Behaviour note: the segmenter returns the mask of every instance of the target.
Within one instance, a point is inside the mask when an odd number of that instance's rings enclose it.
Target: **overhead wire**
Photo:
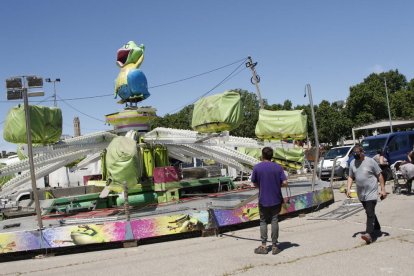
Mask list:
[[[243,67],[239,72],[235,73],[242,65],[244,65],[247,58],[244,58],[241,63],[229,74],[221,81],[212,88],[206,92],[199,96],[197,98],[186,104],[168,112],[165,114],[169,114],[174,112],[185,107],[194,103],[201,98],[204,97],[210,93],[215,89],[238,74],[245,69],[247,68],[245,67]]]
[[[245,67],[244,67],[239,70],[240,67],[245,64],[247,58],[240,60],[237,62],[241,62],[235,69],[222,80],[212,88],[198,97],[190,103],[183,106],[177,108],[171,111],[166,113],[167,114],[171,113],[188,105],[192,104],[198,100],[199,99],[207,95],[213,91],[215,89],[224,83],[237,75],[245,69],[247,68]],[[70,107],[84,115],[101,122],[106,122],[102,120],[101,120],[82,112],[63,100],[63,99],[58,96],[61,101],[62,101]],[[227,67],[236,63],[234,62],[230,64],[225,66],[220,67],[220,69]],[[214,69],[216,70],[211,70],[208,72],[212,72],[218,70],[219,69]],[[203,73],[203,74],[194,75],[193,77],[205,74],[207,73]],[[179,81],[175,81],[177,82],[172,82],[168,84],[179,82]],[[185,80],[192,78],[192,77],[190,77],[188,78],[184,78],[186,79]],[[153,118],[149,123],[154,120]],[[155,87],[160,87],[161,85],[157,86]],[[182,79],[181,81],[183,81],[184,79]]]
[[[196,99],[192,102],[194,102],[207,95],[213,91],[215,89],[230,79],[231,79],[233,74],[243,65],[244,65],[247,58],[246,58],[229,74],[221,81],[208,91],[200,96]],[[245,69],[244,67],[243,69]]]
[[[243,67],[240,71],[239,69],[242,65],[244,65],[246,61],[249,58],[243,58],[231,63],[203,73],[194,75],[190,77],[185,78],[175,81],[162,84],[151,87],[149,88],[155,88],[180,82],[204,75],[218,70],[228,67],[237,63],[240,63],[236,68],[221,81],[212,88],[194,100],[190,103],[178,108],[174,109],[174,110],[167,113],[171,113],[186,106],[195,102],[199,99],[207,95],[213,91],[215,89],[224,83],[237,75],[245,69],[247,67]],[[102,122],[106,122],[104,121],[96,118],[92,116],[86,114],[76,109],[72,106],[67,103],[60,97],[58,98],[73,109],[79,112],[84,115],[99,121]],[[238,72],[235,71],[239,70]]]
[[[68,101],[81,100],[97,98],[101,98],[111,96],[113,96],[113,93],[109,94],[107,94],[91,96],[84,97],[68,98],[64,98],[60,100],[56,100],[57,102],[62,101]],[[45,99],[37,101],[29,101],[32,103],[52,102],[54,102],[54,100],[49,100],[49,99],[54,96],[50,96]],[[0,103],[10,103],[10,101],[0,101]]]
[[[242,61],[245,62],[247,58],[243,58],[222,66],[207,71],[202,73],[197,74],[187,77],[174,81],[169,82],[152,86],[148,87],[148,89],[152,89],[177,83],[188,80],[208,74],[225,68],[240,62]],[[96,98],[107,97],[115,95],[112,92],[111,94],[107,94],[91,96],[83,97],[71,98],[67,98],[59,100],[57,101],[67,101],[80,100]],[[30,101],[33,102],[47,102],[46,98],[45,100],[39,101]],[[0,101],[0,103],[10,103],[10,101]],[[55,100],[51,100],[49,101],[53,101]]]
[[[38,103],[48,102],[46,101],[54,96],[48,96],[50,97],[46,97],[45,99],[39,101],[35,101]],[[34,102],[33,100],[32,102]]]
[[[88,128],[82,127],[82,130],[93,131],[101,131],[104,129],[100,128]],[[62,123],[62,125],[67,127],[69,128],[73,128],[73,125],[71,125],[68,123]]]
[[[67,101],[82,100],[87,99],[100,98],[104,97],[113,96],[113,93],[109,94],[99,95],[83,97],[71,98],[63,98],[65,99],[60,98],[60,100],[55,100],[57,101]],[[54,100],[50,100],[50,102],[54,101]],[[31,102],[35,102],[37,101],[33,101]]]
[[[97,118],[93,116],[87,114],[81,111],[65,101],[66,100],[63,100],[57,95],[58,98],[61,99],[63,103],[64,103],[72,109],[82,114],[83,115],[95,120],[97,120],[97,121],[105,123],[105,121]]]
[[[195,102],[199,99],[209,94],[215,89],[238,74],[246,68],[244,68],[236,73],[236,71],[246,62],[247,58],[243,58],[230,63],[205,72],[193,75],[192,76],[169,82],[149,87],[149,89],[152,89],[161,87],[181,82],[188,80],[208,74],[226,68],[235,64],[240,63],[236,68],[221,81],[212,88],[198,97],[190,103],[184,106],[184,107]],[[72,105],[67,102],[68,101],[80,100],[98,98],[113,96],[112,92],[111,94],[98,95],[92,96],[74,98],[70,98],[64,99],[57,95],[58,99],[57,101],[62,102],[72,109],[78,112],[83,115],[100,122],[106,122],[91,115],[85,113],[76,108]],[[48,100],[53,96],[51,96],[39,101],[30,101],[34,103],[50,102],[55,100]],[[0,103],[10,103],[10,101],[0,101]],[[180,106],[179,108],[173,110],[167,113],[170,113],[181,108]],[[0,122],[0,125],[6,122],[4,121]]]
[[[226,65],[210,70],[203,73],[198,74],[188,77],[178,80],[157,85],[148,88],[151,88],[149,89],[156,88],[168,85],[173,84],[184,81],[194,78],[211,73],[219,70],[230,66],[240,62],[243,61],[243,64],[246,60],[246,58],[243,58]]]
[[[190,103],[187,104],[177,108],[166,113],[164,114],[173,114],[174,112],[183,108],[194,103],[195,102],[199,99],[207,95],[211,92],[216,88],[227,81],[234,77],[247,68],[248,67],[244,67],[237,71],[245,62],[248,58],[245,58],[242,63],[239,65],[228,75],[221,81],[212,88],[198,97]],[[157,118],[155,117],[148,121],[148,124],[151,125],[154,121]],[[191,116],[191,114],[188,114],[188,116]]]

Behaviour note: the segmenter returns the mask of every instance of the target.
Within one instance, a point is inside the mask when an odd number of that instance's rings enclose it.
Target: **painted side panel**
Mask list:
[[[234,210],[215,210],[209,213],[214,215],[214,219],[210,217],[208,210],[194,210],[187,213],[170,215],[162,215],[131,220],[130,222],[124,221],[114,221],[95,224],[72,225],[47,228],[42,231],[35,230],[27,231],[0,233],[0,254],[23,251],[28,251],[46,248],[55,248],[99,243],[118,242],[165,236],[188,232],[204,230],[208,227],[208,222],[215,220],[220,228],[226,226],[255,220],[259,220],[258,203],[250,203],[245,206]],[[328,202],[334,199],[332,189],[326,188],[320,190],[290,197],[288,202],[284,203],[282,209],[281,214],[294,212],[313,207],[317,207],[320,204]]]

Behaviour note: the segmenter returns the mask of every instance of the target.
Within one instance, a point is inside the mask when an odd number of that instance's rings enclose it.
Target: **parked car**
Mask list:
[[[361,141],[361,145],[364,149],[365,155],[369,157],[374,157],[377,153],[378,150],[383,150],[384,156],[387,160],[389,165],[391,165],[400,160],[407,160],[407,154],[413,149],[414,143],[414,130],[410,131],[403,131],[390,133],[367,137]],[[386,181],[392,179],[392,173],[387,173]],[[349,163],[354,159],[351,157],[348,162]]]
[[[393,164],[399,160],[407,160],[407,154],[413,149],[414,143],[414,130],[410,131],[406,131],[396,132],[367,137],[362,140],[361,144],[364,149],[366,156],[372,157],[376,154],[377,150],[382,150],[386,159],[387,159],[389,164]]]
[[[317,173],[321,179],[329,179],[331,176],[333,166],[334,168],[334,177],[339,177],[344,179],[348,178],[349,165],[348,161],[352,152],[354,146],[352,145],[346,146],[334,147],[327,151],[324,157],[320,161],[317,168]],[[335,164],[333,164],[335,158],[337,158]]]

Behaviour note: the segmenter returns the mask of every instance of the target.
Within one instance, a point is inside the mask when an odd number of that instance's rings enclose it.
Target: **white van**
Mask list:
[[[0,165],[5,166],[13,164],[19,162],[20,160],[17,155],[11,155],[11,156],[4,158],[0,158]]]
[[[324,157],[319,163],[317,168],[317,172],[321,179],[330,179],[332,171],[332,167],[334,166],[334,173],[334,177],[339,177],[347,180],[349,170],[348,165],[348,161],[353,149],[353,145],[346,146],[334,147],[327,151]],[[336,164],[334,165],[333,162],[337,156]]]

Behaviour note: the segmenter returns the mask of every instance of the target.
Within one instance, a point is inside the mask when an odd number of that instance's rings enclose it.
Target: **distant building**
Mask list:
[[[4,150],[3,149],[0,153],[0,158],[9,158],[7,157],[15,155],[18,153],[14,152],[8,152]]]
[[[62,134],[60,138],[60,140],[63,140],[73,138],[73,136],[66,134]]]
[[[344,108],[346,107],[346,101],[344,100],[340,100],[333,102],[334,103],[338,106],[342,106],[340,107]]]
[[[81,135],[80,126],[80,122],[79,117],[75,117],[73,121],[74,129],[74,137],[82,136]]]
[[[391,132],[391,125],[394,133],[395,132],[400,131],[404,131],[414,129],[414,120],[392,120],[391,122],[387,120],[383,120],[377,122],[371,123],[363,126],[352,128],[352,132],[353,140],[356,141],[356,131],[363,131],[365,134],[365,136],[377,135],[383,133],[387,133]],[[358,135],[361,136],[363,135]]]

